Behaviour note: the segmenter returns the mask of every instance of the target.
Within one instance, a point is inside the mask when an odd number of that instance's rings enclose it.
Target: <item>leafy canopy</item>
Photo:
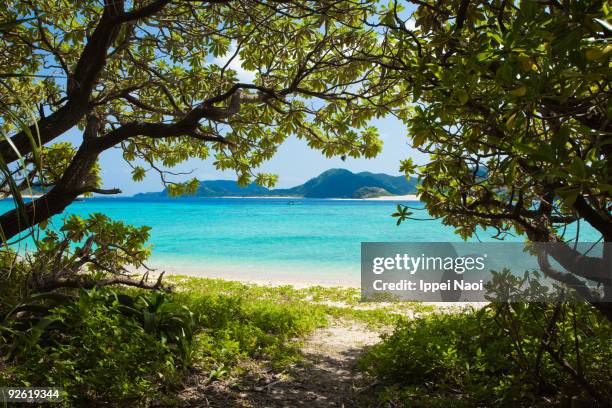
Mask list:
[[[274,177],[268,174],[256,174],[252,171],[274,154],[279,144],[293,134],[327,155],[375,156],[382,148],[376,130],[368,125],[368,120],[385,112],[368,102],[368,98],[379,92],[379,73],[367,63],[348,58],[362,48],[375,46],[377,40],[374,32],[363,24],[362,16],[376,5],[371,1],[312,2],[200,1],[107,2],[9,1],[0,18],[7,21],[31,17],[1,36],[3,71],[29,75],[10,79],[12,90],[47,116],[71,109],[72,115],[59,115],[64,129],[47,130],[40,119],[43,144],[73,125],[85,130],[87,114],[101,118],[99,137],[117,134],[118,129],[127,133],[109,140],[105,148],[116,145],[123,149],[123,157],[134,167],[133,178],[140,181],[147,170],[168,168],[188,159],[214,156],[217,169],[235,169],[242,184],[254,180],[265,185],[273,185]],[[176,194],[195,189],[195,184],[176,185],[164,177]],[[96,44],[96,34],[108,28],[107,43]],[[168,126],[131,129],[125,127],[136,124],[163,124]],[[16,104],[15,96],[4,89],[6,99]],[[253,78],[239,78],[236,66]],[[33,149],[16,144],[24,155]],[[5,132],[12,130],[9,121],[4,121]],[[92,44],[107,50],[89,49]],[[49,153],[46,160],[55,161]],[[78,102],[88,106],[72,106]]]
[[[359,55],[379,47],[380,33],[363,19],[377,8],[376,1],[194,1],[190,0],[114,1],[10,1],[0,13],[0,21],[8,22],[0,32],[0,59],[4,73],[0,96],[11,115],[1,122],[0,156],[3,166],[0,194],[17,196],[18,206],[0,217],[2,243],[35,226],[45,227],[49,218],[60,213],[81,194],[112,194],[120,191],[103,188],[97,159],[106,149],[121,148],[125,160],[133,167],[132,179],[141,181],[148,171],[157,171],[172,194],[190,193],[197,188],[197,180],[179,183],[168,169],[190,158],[214,158],[217,169],[236,171],[240,183],[256,182],[270,187],[275,181],[275,175],[257,173],[256,168],[272,157],[285,138],[294,135],[328,156],[374,157],[382,147],[371,119],[382,116],[401,103],[389,90],[381,69]],[[59,234],[51,232],[41,242],[31,264],[40,286],[76,285],[74,279],[85,266],[98,278],[106,272],[123,273],[126,266],[140,266],[148,253],[144,245],[147,233],[95,215],[91,219],[69,218]],[[56,139],[75,127],[83,131],[81,144],[57,143]],[[43,196],[27,204],[15,194],[30,187],[40,188]]]
[[[456,232],[465,239],[474,235],[479,227],[493,229],[496,238],[503,239],[509,234],[523,234],[532,242],[558,242],[544,250],[534,244],[540,267],[547,275],[570,285],[612,318],[610,303],[599,303],[600,299],[612,300],[612,246],[606,244],[600,254],[582,254],[566,242],[579,240],[580,222],[586,222],[600,233],[604,243],[612,242],[612,159],[612,132],[610,94],[610,57],[612,53],[609,4],[596,1],[564,2],[542,2],[526,0],[520,2],[459,0],[450,2],[420,3],[409,19],[403,7],[408,2],[394,1],[379,12],[379,19],[369,22],[384,32],[384,47],[370,59],[385,69],[390,81],[403,78],[397,89],[413,102],[395,112],[409,128],[412,145],[431,157],[426,165],[418,167],[409,159],[400,165],[407,175],[417,171],[421,178],[421,199],[431,215],[456,228]],[[602,285],[603,294],[593,295],[583,283],[585,278]],[[568,236],[566,226],[576,222],[576,235]],[[564,268],[557,271],[547,260],[551,256]],[[395,214],[400,221],[410,216],[399,212]]]
[[[401,2],[394,2],[382,13],[381,22],[386,28],[385,40],[392,52],[380,56],[382,63],[391,67],[395,75],[404,75],[402,91],[413,100],[412,107],[399,112],[409,129],[413,146],[430,155],[432,161],[418,170],[423,179],[421,197],[432,215],[442,217],[445,223],[455,226],[464,238],[472,235],[478,226],[498,228],[500,238],[512,230],[530,233],[535,240],[547,240],[556,232],[533,212],[545,203],[551,207],[548,222],[564,224],[585,215],[578,210],[584,203],[609,223],[609,198],[612,191],[610,152],[610,61],[612,46],[609,41],[610,27],[610,7],[604,2],[571,2],[567,3],[524,1],[517,3],[506,2],[454,1],[436,5],[423,3],[412,15],[413,30],[401,22]],[[418,168],[410,160],[402,163],[402,169],[409,175]]]

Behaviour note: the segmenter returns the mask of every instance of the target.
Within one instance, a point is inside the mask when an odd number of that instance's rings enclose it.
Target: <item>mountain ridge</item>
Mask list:
[[[235,180],[213,180],[201,181],[197,191],[193,196],[198,197],[265,197],[286,196],[310,198],[367,198],[383,196],[412,194],[416,193],[416,180],[412,179],[408,180],[402,176],[393,176],[383,173],[362,172],[354,173],[345,169],[330,169],[300,185],[291,188],[269,189],[252,183],[243,187],[239,186]],[[139,193],[132,197],[136,198],[159,197],[168,197],[167,188],[160,192]]]

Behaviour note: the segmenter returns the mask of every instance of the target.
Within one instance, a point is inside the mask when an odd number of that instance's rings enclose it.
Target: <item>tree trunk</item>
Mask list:
[[[100,127],[100,120],[94,116],[90,116],[84,134],[84,140],[61,178],[50,191],[41,197],[27,204],[22,208],[16,208],[0,216],[0,226],[2,230],[2,236],[0,240],[2,244],[18,234],[60,213],[81,194],[87,191],[86,184],[100,152],[95,146],[96,136]]]

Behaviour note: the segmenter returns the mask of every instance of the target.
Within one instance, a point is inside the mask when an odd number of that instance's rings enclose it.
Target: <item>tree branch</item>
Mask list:
[[[11,137],[11,142],[7,141],[0,142],[0,155],[7,164],[16,161],[20,156],[24,156],[40,146],[32,146],[28,134],[38,134],[42,145],[56,138],[77,124],[80,119],[90,111],[91,107],[90,97],[97,80],[106,64],[108,50],[118,35],[120,25],[123,21],[121,16],[131,16],[126,21],[146,17],[160,10],[169,1],[157,1],[140,9],[135,14],[123,13],[123,1],[115,0],[106,0],[104,11],[97,25],[82,51],[73,73],[68,75],[66,90],[67,98],[66,104],[50,115],[39,119],[37,123],[29,127],[29,132],[22,131]],[[152,7],[153,3],[158,7]]]
[[[561,266],[570,272],[578,276],[608,285],[612,284],[612,265],[604,259],[599,257],[592,257],[584,255],[569,246],[566,242],[554,242],[546,243],[546,252],[552,256]]]
[[[607,218],[599,213],[589,205],[583,195],[578,195],[578,196],[573,206],[580,215],[603,235],[605,242],[612,242],[612,223],[609,216]]]
[[[585,283],[570,273],[562,272],[557,270],[551,266],[548,260],[546,251],[541,248],[536,247],[538,264],[543,273],[547,276],[560,282],[565,284],[569,287],[577,292],[582,298],[590,303],[595,305],[597,301]]]
[[[117,188],[110,189],[92,188],[84,187],[81,193],[79,194],[90,193],[94,193],[104,195],[111,195],[118,194],[122,193],[122,190]]]
[[[125,275],[120,275],[99,279],[92,279],[88,277],[79,276],[63,279],[58,279],[41,284],[36,290],[46,292],[62,288],[76,288],[91,289],[95,287],[114,285],[123,285],[127,286],[153,290],[162,289],[168,291],[172,288],[163,286],[162,279],[164,274],[162,271],[156,282],[152,283],[144,279],[137,280]]]

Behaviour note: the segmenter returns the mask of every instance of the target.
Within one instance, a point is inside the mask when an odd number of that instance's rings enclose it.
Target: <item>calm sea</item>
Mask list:
[[[399,226],[395,226],[395,219],[391,217],[397,203],[391,201],[292,199],[204,198],[163,199],[96,198],[73,203],[64,214],[55,218],[55,224],[68,213],[86,216],[90,213],[104,213],[113,219],[152,227],[150,243],[153,247],[153,255],[150,262],[153,266],[178,272],[208,271],[220,277],[225,272],[234,277],[242,274],[254,279],[261,273],[298,274],[309,280],[336,278],[340,281],[346,278],[359,279],[360,245],[361,241],[436,242],[444,241],[461,242],[453,228],[442,225],[440,221],[408,221]],[[591,230],[581,232],[583,240],[595,240],[599,237]],[[5,211],[13,207],[10,200],[0,201],[0,211]],[[488,232],[480,231],[479,238],[483,241],[492,241]],[[415,216],[427,218],[426,211],[416,211]],[[405,202],[409,206],[422,207],[419,202]]]

